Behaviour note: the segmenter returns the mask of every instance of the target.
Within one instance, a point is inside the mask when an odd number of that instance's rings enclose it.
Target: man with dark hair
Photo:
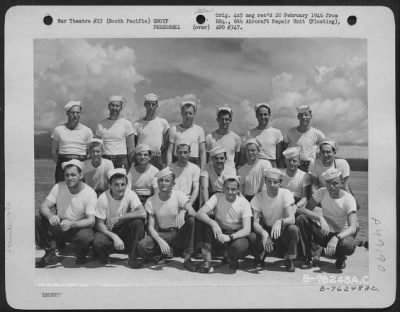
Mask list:
[[[136,193],[127,187],[127,178],[125,169],[119,168],[110,171],[108,175],[109,179],[110,189],[103,193],[99,198],[96,205],[96,228],[98,232],[96,232],[93,244],[95,251],[99,258],[101,263],[107,264],[109,255],[115,250],[120,251],[125,250],[128,254],[128,266],[132,268],[140,268],[143,262],[138,258],[136,249],[139,241],[143,238],[145,233],[144,226],[146,214],[142,205]]]
[[[40,268],[57,263],[58,259],[56,252],[56,248],[65,244],[65,242],[71,241],[75,244],[76,260],[76,264],[85,264],[87,252],[94,237],[92,227],[95,221],[96,192],[82,181],[82,163],[78,160],[74,159],[67,162],[62,163],[61,167],[64,172],[65,181],[57,183],[51,190],[40,208],[40,216],[36,216],[36,229],[39,236],[37,239],[45,250],[45,254],[35,266]]]
[[[224,252],[224,261],[228,262],[230,271],[235,272],[239,266],[238,260],[244,257],[248,254],[249,245],[248,236],[251,230],[251,218],[252,214],[249,202],[244,197],[240,195],[239,181],[239,177],[235,176],[226,176],[224,179],[224,193],[216,193],[205,203],[197,213],[196,217],[201,221],[205,223],[202,240],[202,252],[204,261],[199,268],[200,273],[209,273],[211,268],[212,246]],[[211,219],[209,215],[210,211],[214,213],[215,218]]]

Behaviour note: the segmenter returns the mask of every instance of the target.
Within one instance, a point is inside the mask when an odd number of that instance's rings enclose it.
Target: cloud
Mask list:
[[[124,107],[123,115],[133,119],[137,117],[137,106],[135,102],[136,85],[145,78],[137,72],[135,65],[136,57],[133,49],[125,47],[115,48],[111,45],[104,47],[98,44],[91,44],[84,40],[35,40],[35,129],[50,129],[66,119],[63,107],[68,100],[75,99],[82,100],[83,109],[82,116],[82,122],[93,126],[107,115],[106,102],[107,97],[114,94],[119,94],[127,98],[127,103]]]

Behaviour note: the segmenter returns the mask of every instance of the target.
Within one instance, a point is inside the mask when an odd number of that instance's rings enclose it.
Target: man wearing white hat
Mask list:
[[[200,177],[201,199],[203,203],[207,202],[210,197],[217,192],[223,193],[223,176],[230,175],[236,175],[236,169],[226,165],[227,157],[225,148],[221,146],[217,146],[209,151],[211,159],[211,163],[207,163],[203,169],[201,170]]]
[[[151,93],[144,96],[144,106],[146,110],[146,115],[142,118],[135,121],[133,125],[136,133],[135,140],[137,144],[145,144],[150,146],[152,156],[150,162],[160,170],[163,166],[163,155],[165,154],[168,146],[168,135],[169,125],[167,120],[156,115],[159,96],[155,94]]]
[[[283,136],[280,130],[270,126],[269,122],[271,114],[271,106],[267,103],[263,102],[255,105],[256,118],[258,122],[258,126],[248,131],[245,136],[243,141],[245,142],[251,138],[256,138],[260,142],[261,148],[262,157],[270,161],[273,167],[280,165],[281,154],[283,146]]]
[[[355,242],[355,238],[357,230],[357,211],[355,199],[350,193],[343,191],[342,187],[343,181],[341,175],[341,171],[335,168],[330,168],[323,173],[322,177],[325,181],[326,187],[318,189],[313,195],[308,202],[306,208],[300,208],[296,211],[300,214],[296,219],[296,223],[300,230],[302,255],[306,257],[304,268],[313,267],[314,248],[312,248],[312,242],[326,248],[326,255],[333,256],[337,259],[335,264],[338,269],[343,269],[346,265],[345,261],[347,256],[353,254],[356,246]],[[313,211],[316,206],[322,207],[322,215]]]
[[[186,269],[190,271],[195,271],[196,269],[191,259],[193,253],[195,229],[195,220],[194,218],[195,212],[186,195],[180,191],[172,189],[175,182],[175,174],[168,166],[156,174],[158,186],[157,192],[146,201],[145,207],[148,214],[148,230],[149,236],[141,240],[138,247],[139,254],[146,260],[153,259],[158,264],[166,258],[170,258],[174,256],[182,254],[184,260],[183,264]]]
[[[152,156],[152,151],[150,147],[146,144],[137,144],[135,151],[135,163],[131,165],[127,175],[128,179],[128,187],[133,190],[137,194],[143,205],[150,196],[154,194],[155,190],[157,187],[157,179],[154,177],[159,170],[149,162]]]
[[[127,188],[127,178],[125,168],[117,168],[108,173],[110,188],[99,196],[96,206],[96,231],[93,246],[102,264],[107,264],[110,254],[114,251],[126,251],[128,255],[128,266],[132,268],[141,268],[142,262],[139,258],[137,252],[137,246],[139,241],[143,238],[145,233],[144,226],[146,217],[146,213],[138,197],[135,192]]]
[[[92,228],[95,221],[95,216],[96,194],[93,189],[82,181],[82,168],[83,164],[78,160],[74,159],[61,164],[64,174],[65,181],[57,183],[53,187],[40,208],[40,216],[36,216],[36,228],[39,238],[37,239],[45,250],[45,255],[36,263],[36,267],[44,267],[55,264],[59,261],[56,252],[57,246],[63,246],[66,242],[71,241],[75,244],[76,260],[76,264],[86,264],[86,256],[94,237]]]
[[[240,168],[239,167],[238,174],[240,177],[241,192],[246,198],[249,202],[253,198],[255,194],[259,192],[264,188],[263,175],[263,171],[272,167],[271,163],[265,159],[260,159],[259,157],[261,146],[257,139],[253,138],[247,140],[245,145],[247,157],[247,163]]]
[[[190,142],[190,152],[189,161],[195,164],[201,168],[203,168],[206,162],[205,136],[204,129],[196,124],[194,124],[194,120],[197,110],[197,105],[195,101],[189,100],[185,100],[181,102],[181,109],[182,123],[171,128],[169,132],[169,145],[167,155],[167,167],[177,158],[177,141],[183,139]]]
[[[239,136],[234,132],[229,129],[230,123],[232,122],[232,118],[233,112],[231,107],[227,105],[217,107],[217,116],[218,128],[206,136],[206,149],[208,152],[217,146],[223,146],[226,152],[226,161],[225,166],[234,169],[236,168],[236,163],[239,161],[241,140]]]
[[[322,177],[322,173],[331,168],[336,168],[341,171],[341,175],[343,182],[343,186],[344,190],[351,193],[349,186],[348,181],[350,174],[350,167],[347,161],[343,159],[336,158],[337,147],[336,143],[332,140],[323,140],[319,145],[320,152],[318,157],[312,165],[311,163],[308,171],[312,178],[314,190],[325,186],[325,181]]]
[[[83,176],[84,180],[89,186],[93,188],[98,196],[103,192],[108,189],[108,177],[107,175],[110,170],[114,169],[113,163],[110,160],[102,158],[103,152],[104,152],[103,143],[101,139],[93,138],[89,145],[89,157],[91,158],[83,162]]]
[[[177,161],[170,165],[171,170],[175,173],[176,178],[175,181],[174,190],[179,190],[186,194],[189,198],[190,204],[195,207],[196,211],[198,208],[199,185],[200,179],[200,168],[196,165],[188,161],[191,150],[190,141],[186,139],[181,139],[176,142],[177,148],[176,152],[177,154]]]
[[[115,95],[108,98],[109,117],[99,122],[96,128],[96,137],[103,139],[104,153],[103,157],[112,161],[115,168],[124,168],[127,170],[133,161],[135,144],[134,137],[136,134],[131,122],[124,118],[120,117],[120,114],[123,108],[124,98],[118,95]]]
[[[300,147],[291,147],[282,152],[285,159],[286,168],[283,173],[283,177],[281,187],[287,189],[292,192],[297,206],[305,207],[308,199],[311,195],[311,185],[310,176],[305,172],[297,168],[299,167],[300,161]]]
[[[64,175],[61,166],[62,163],[73,159],[77,159],[81,161],[85,160],[87,156],[87,147],[93,137],[92,130],[79,122],[82,108],[80,101],[69,101],[64,107],[68,119],[65,124],[57,126],[53,131],[51,135],[52,141],[52,155],[53,159],[56,163],[55,178],[56,183],[64,180]]]
[[[197,213],[196,217],[205,224],[201,241],[204,261],[198,269],[200,273],[206,273],[210,272],[211,267],[212,249],[216,249],[224,253],[224,261],[229,263],[229,271],[236,272],[239,266],[239,259],[243,258],[249,253],[249,245],[248,236],[251,230],[251,218],[252,214],[249,202],[244,197],[240,195],[239,181],[239,177],[235,176],[224,176],[224,193],[215,193],[201,208]],[[210,218],[209,213],[213,212],[215,219]]]
[[[283,176],[281,169],[273,168],[264,171],[266,190],[255,195],[250,204],[253,210],[254,218],[253,225],[256,235],[251,234],[250,238],[252,245],[251,249],[254,253],[256,265],[262,265],[266,254],[276,251],[283,254],[286,260],[286,270],[290,272],[295,272],[294,260],[297,258],[297,246],[299,239],[299,232],[295,222],[295,212],[294,199],[292,194],[289,190],[281,188],[281,184]]]
[[[311,126],[312,113],[311,109],[309,105],[302,105],[296,108],[297,112],[297,118],[299,121],[299,126],[289,129],[284,139],[285,144],[284,148],[289,147],[298,146],[301,148],[300,153],[300,164],[299,168],[304,171],[308,173],[308,168],[311,162],[315,160],[317,147],[320,143],[325,137],[323,132]]]

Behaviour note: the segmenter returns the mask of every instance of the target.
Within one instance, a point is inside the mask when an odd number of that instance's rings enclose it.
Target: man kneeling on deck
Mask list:
[[[99,196],[96,206],[96,228],[98,232],[96,232],[93,244],[96,253],[99,257],[101,263],[107,264],[109,255],[115,250],[120,251],[125,250],[128,254],[128,266],[132,268],[141,268],[142,262],[138,259],[136,250],[139,240],[144,237],[144,226],[146,214],[142,205],[136,193],[127,187],[127,177],[125,168],[118,168],[109,171],[108,176],[110,188]]]
[[[280,253],[284,253],[286,260],[286,270],[290,272],[295,272],[294,260],[297,258],[297,246],[299,239],[299,232],[295,222],[295,213],[294,198],[291,191],[280,187],[282,182],[283,176],[282,171],[276,168],[272,168],[264,171],[264,178],[267,189],[255,195],[251,202],[251,206],[253,210],[254,220],[253,224],[255,233],[250,234],[251,248],[255,257],[255,264],[262,266],[267,253],[271,253],[276,250]]]
[[[248,254],[249,244],[248,238],[251,228],[251,218],[252,214],[249,202],[240,193],[240,184],[239,177],[235,176],[226,176],[224,179],[224,193],[217,193],[212,196],[197,213],[196,217],[206,224],[203,231],[203,237],[202,241],[203,245],[202,250],[204,261],[199,268],[199,273],[206,273],[210,272],[211,266],[211,251],[213,246],[224,251],[225,255],[224,259],[229,263],[229,269],[235,273],[239,265],[238,260],[244,257]],[[214,211],[215,220],[211,219],[208,214],[210,211]]]
[[[196,269],[191,259],[193,252],[195,225],[194,218],[195,212],[186,194],[177,190],[173,190],[175,179],[175,175],[168,166],[155,175],[157,179],[158,187],[158,191],[146,201],[145,207],[148,214],[148,230],[149,236],[140,241],[138,248],[139,254],[146,260],[153,258],[158,263],[166,258],[171,258],[175,254],[183,252],[184,261],[183,266],[190,271],[195,271]]]
[[[335,264],[338,269],[344,269],[346,265],[345,261],[347,256],[353,254],[356,246],[355,242],[355,238],[357,230],[357,217],[356,213],[357,209],[354,197],[349,193],[341,189],[343,182],[340,170],[331,167],[320,176],[325,180],[326,188],[317,189],[308,202],[306,208],[300,208],[296,211],[301,214],[296,219],[296,223],[299,228],[301,237],[301,246],[303,254],[307,258],[303,268],[310,268],[314,265],[312,258],[313,250],[310,243],[315,242],[321,246],[326,247],[326,255],[333,256],[337,259]],[[322,207],[322,215],[312,211],[317,206]]]

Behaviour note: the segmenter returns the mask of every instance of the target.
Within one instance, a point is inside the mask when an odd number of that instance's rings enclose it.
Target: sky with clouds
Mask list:
[[[49,131],[67,119],[62,107],[71,99],[82,100],[83,109],[81,121],[93,129],[98,121],[107,116],[106,98],[110,95],[121,94],[128,100],[122,114],[132,121],[144,116],[143,96],[150,92],[158,94],[160,98],[159,114],[173,124],[180,123],[179,103],[183,98],[194,99],[200,103],[196,121],[208,133],[216,128],[215,113],[216,106],[229,104],[235,109],[231,128],[239,134],[256,125],[254,104],[267,101],[272,107],[271,125],[286,133],[287,129],[297,125],[295,106],[309,103],[313,112],[313,126],[322,130],[327,136],[336,140],[346,157],[367,157],[368,130],[367,115],[367,42],[363,39],[283,38],[208,38],[157,38],[150,39],[37,39],[34,46],[35,112],[35,132]]]

